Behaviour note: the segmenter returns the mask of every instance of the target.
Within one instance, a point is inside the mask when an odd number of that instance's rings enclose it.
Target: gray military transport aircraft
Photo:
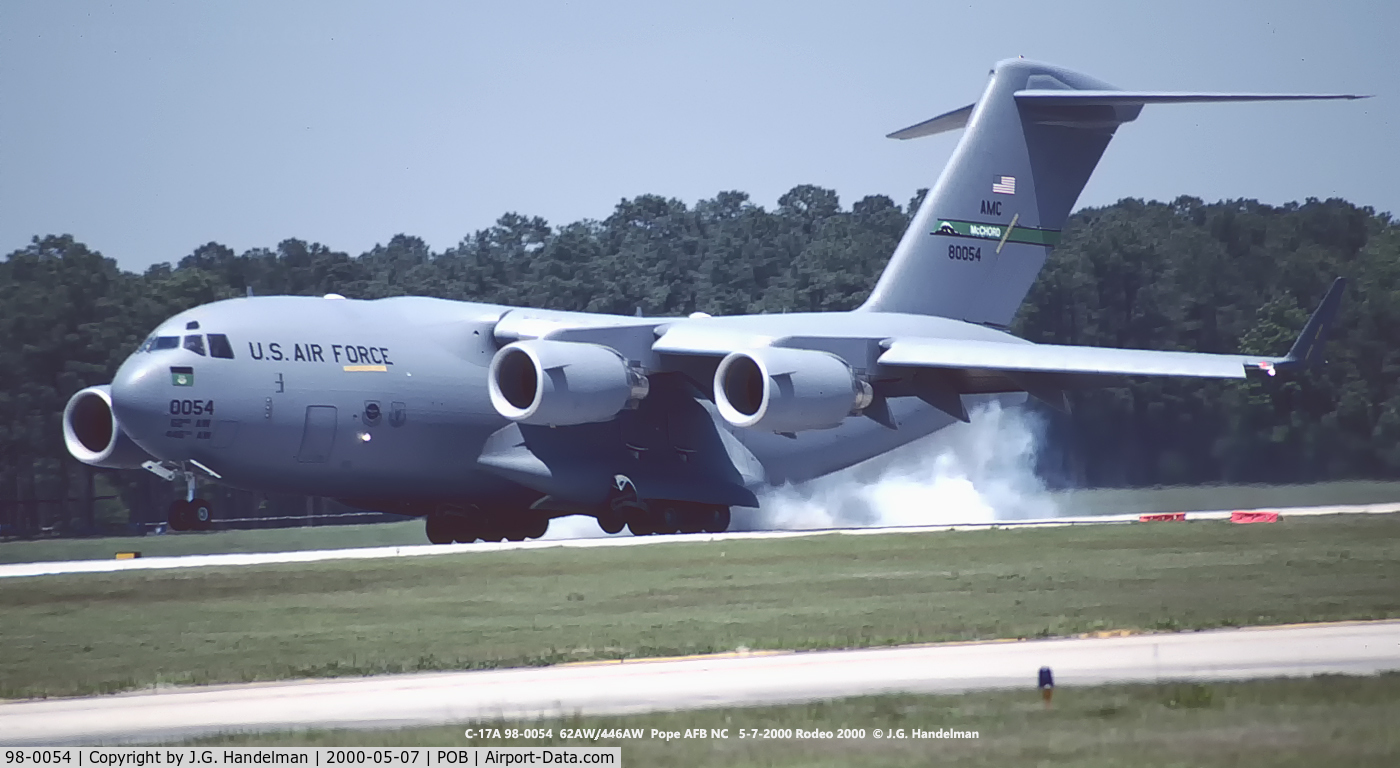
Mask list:
[[[197,497],[197,482],[206,478],[247,489],[333,497],[355,507],[425,517],[428,539],[437,542],[539,538],[555,516],[592,515],[604,531],[643,534],[727,530],[731,506],[758,506],[755,490],[811,479],[871,458],[968,418],[968,406],[994,397],[1064,404],[1066,389],[1120,384],[1124,376],[1247,377],[1316,363],[1344,284],[1339,277],[1284,357],[1268,357],[1033,344],[1006,332],[1115,129],[1137,117],[1145,104],[1355,98],[1351,95],[1130,92],[1060,67],[1015,58],[997,63],[979,101],[889,135],[902,140],[965,128],[946,168],[917,211],[868,300],[851,312],[649,318],[532,309],[416,297],[370,300],[285,296],[238,298],[196,307],[168,319],[122,364],[112,384],[77,391],[64,410],[64,436],[70,453],[87,464],[109,468],[144,468],[186,487],[185,499],[170,506],[170,526],[177,530],[208,527],[210,506]]]

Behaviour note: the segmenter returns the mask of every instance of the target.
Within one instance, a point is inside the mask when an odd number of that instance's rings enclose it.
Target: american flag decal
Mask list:
[[[1011,195],[1015,195],[1015,188],[1016,180],[1014,176],[996,176],[992,184],[992,190],[994,193]]]

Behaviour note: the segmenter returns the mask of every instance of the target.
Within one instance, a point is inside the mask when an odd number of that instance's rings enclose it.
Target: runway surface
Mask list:
[[[776,539],[825,535],[862,535],[979,530],[995,528],[1046,527],[1137,523],[1140,515],[1130,514],[1053,518],[926,526],[737,532],[718,534],[684,534],[635,537],[628,535],[594,538],[463,544],[398,546],[256,553],[233,553],[142,558],[125,560],[89,560],[22,563],[0,565],[0,579],[51,575],[219,566],[237,566],[474,553],[524,549],[617,547],[673,543],[692,543],[749,539]],[[1344,514],[1386,514],[1400,512],[1400,503],[1288,508],[1269,508],[1284,517]],[[1233,511],[1185,512],[1186,520],[1228,520]]]
[[[0,704],[0,745],[53,745],[146,742],[220,732],[331,728],[383,728],[467,722],[488,719],[656,711],[770,704],[899,691],[937,693],[993,688],[1034,688],[1040,666],[1051,666],[1058,686],[1173,680],[1226,680],[1328,673],[1367,674],[1400,669],[1400,621],[1358,622],[1115,637],[934,645],[851,651],[743,654],[472,672],[424,674],[183,689],[176,691]]]

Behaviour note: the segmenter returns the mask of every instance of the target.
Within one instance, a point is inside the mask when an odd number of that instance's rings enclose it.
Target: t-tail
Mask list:
[[[1094,78],[1056,66],[1020,59],[1008,59],[997,64],[979,101],[891,134],[891,138],[908,139],[966,128],[942,175],[924,199],[862,310],[934,315],[998,326],[1008,325],[1034,282],[1050,250],[1059,243],[1062,229],[1076,201],[1118,126],[1136,119],[1145,104],[1363,98],[1353,95],[1148,92],[1120,90]]]

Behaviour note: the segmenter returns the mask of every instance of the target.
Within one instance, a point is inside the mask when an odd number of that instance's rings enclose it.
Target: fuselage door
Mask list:
[[[323,463],[327,461],[333,448],[336,433],[337,407],[316,405],[306,407],[305,427],[297,460],[302,463]]]

